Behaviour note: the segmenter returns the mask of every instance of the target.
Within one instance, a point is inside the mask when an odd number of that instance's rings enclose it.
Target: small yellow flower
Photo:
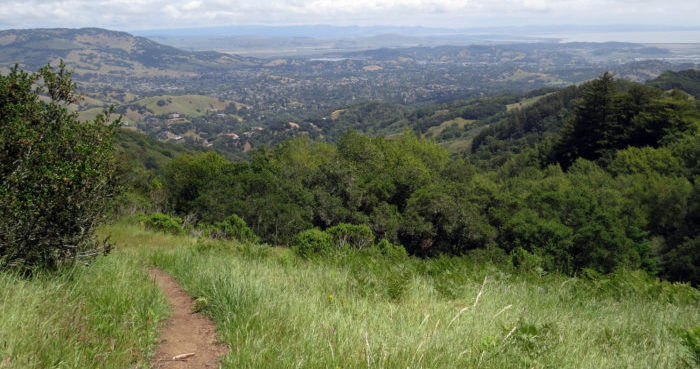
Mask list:
[[[328,295],[329,300],[332,300],[333,299],[333,295]]]

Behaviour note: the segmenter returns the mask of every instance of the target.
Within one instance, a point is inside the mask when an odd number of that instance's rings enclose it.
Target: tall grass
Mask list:
[[[521,273],[464,258],[386,260],[371,253],[352,252],[314,260],[301,259],[287,249],[217,242],[199,242],[183,237],[159,236],[138,230],[115,238],[120,243],[138,243],[151,250],[151,262],[175,276],[194,297],[206,297],[208,303],[203,312],[216,321],[222,340],[232,348],[223,361],[223,368],[644,368],[681,368],[694,366],[693,355],[683,342],[683,333],[700,324],[698,291],[686,285],[662,283],[639,272],[621,272],[614,275],[573,278]]]
[[[688,286],[657,281],[640,272],[624,271],[608,276],[589,275],[578,278],[522,272],[466,258],[443,258],[427,260],[397,257],[390,260],[372,252],[348,252],[310,260],[302,259],[287,249],[259,245],[204,241],[149,232],[136,226],[121,224],[102,229],[118,245],[111,255],[99,259],[91,266],[27,279],[0,272],[0,368],[126,368],[147,367],[149,352],[153,352],[158,324],[167,312],[166,303],[147,273],[146,264],[158,266],[175,276],[194,297],[207,297],[202,311],[216,321],[221,339],[232,348],[221,363],[224,368],[696,368],[700,316],[698,291]]]
[[[160,322],[167,314],[168,308],[164,298],[148,275],[143,263],[129,250],[115,250],[111,255],[99,258],[89,267],[82,266],[52,274],[41,274],[27,279],[8,272],[0,272],[0,368],[147,368],[150,354],[154,351]]]

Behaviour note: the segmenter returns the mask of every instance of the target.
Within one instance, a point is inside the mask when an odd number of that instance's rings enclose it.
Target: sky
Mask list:
[[[553,25],[613,25],[666,25],[700,27],[700,0],[461,0],[149,0],[0,0],[0,29],[51,27],[98,27],[129,31],[133,30],[248,25],[313,25],[317,24],[370,26],[377,25],[464,28],[494,26]]]

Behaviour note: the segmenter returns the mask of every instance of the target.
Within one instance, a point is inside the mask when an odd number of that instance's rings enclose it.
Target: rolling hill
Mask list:
[[[692,95],[697,98],[700,98],[700,70],[694,69],[688,69],[690,70],[676,71],[667,71],[655,79],[648,82],[651,86],[666,90],[675,89],[680,89]]]
[[[127,75],[133,77],[187,75],[196,75],[202,71],[256,64],[255,59],[235,56],[214,52],[189,52],[126,33],[95,28],[83,28],[81,29],[40,29],[0,31],[0,68],[7,68],[17,64],[23,69],[35,70],[48,63],[57,64],[62,58],[77,78],[85,77],[89,78],[98,75]]]

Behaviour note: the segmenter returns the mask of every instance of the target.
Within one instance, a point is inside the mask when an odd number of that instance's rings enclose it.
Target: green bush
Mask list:
[[[351,248],[360,250],[372,244],[374,240],[374,236],[370,228],[366,225],[355,225],[351,224],[341,223],[333,227],[327,229],[326,232],[332,237],[333,241],[338,248],[350,247]]]
[[[518,247],[511,252],[511,262],[513,266],[519,270],[527,272],[533,272],[541,275],[544,271],[542,258],[537,255],[533,254],[522,248]]]
[[[402,267],[394,267],[384,273],[382,280],[385,286],[387,295],[389,299],[397,301],[402,299],[408,290],[411,280],[411,275],[409,269]]]
[[[241,218],[234,214],[221,221],[216,223],[208,229],[208,236],[217,239],[236,239],[242,241],[247,241],[255,243],[259,242],[260,240]]]
[[[295,237],[293,247],[294,251],[299,255],[303,257],[309,257],[318,254],[325,254],[333,250],[334,246],[333,239],[329,234],[318,229],[311,229],[301,232]]]
[[[681,337],[684,345],[686,346],[692,359],[690,365],[700,366],[700,326],[696,326],[681,333]]]
[[[62,62],[57,72],[49,65],[34,73],[21,72],[16,66],[6,75],[0,75],[0,269],[10,266],[27,271],[39,268],[55,269],[64,262],[86,261],[106,250],[105,244],[97,241],[94,234],[96,226],[104,219],[109,203],[116,193],[115,167],[112,138],[121,121],[108,122],[109,111],[88,122],[79,121],[78,114],[69,110],[69,105],[80,100],[69,74]],[[48,101],[39,98],[39,94],[48,95]]]
[[[174,234],[178,234],[182,233],[182,219],[178,217],[173,217],[169,215],[157,212],[156,212],[141,217],[141,220],[146,228],[167,233]]]
[[[383,239],[377,243],[375,247],[380,253],[388,258],[393,259],[401,259],[406,257],[407,253],[405,249],[402,245],[397,245],[393,244],[385,239]]]

